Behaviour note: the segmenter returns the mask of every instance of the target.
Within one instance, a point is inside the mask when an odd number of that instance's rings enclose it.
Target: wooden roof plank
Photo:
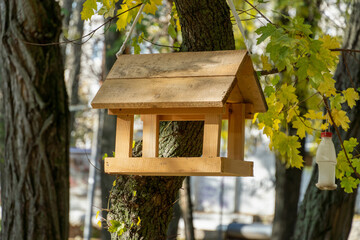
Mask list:
[[[91,104],[93,108],[107,108],[111,109],[128,108],[159,108],[210,107],[223,107],[228,96],[236,84],[234,75],[224,77],[198,77],[176,78],[166,79],[168,78],[144,79],[126,79],[106,80],[101,87]]]
[[[166,53],[162,54],[123,55],[118,58],[107,77],[107,79],[114,79],[125,78],[129,79],[136,78],[150,78],[189,77],[206,76],[210,77],[219,76],[235,76],[241,62],[247,54],[247,50],[232,50],[230,51],[217,51],[195,52]]]

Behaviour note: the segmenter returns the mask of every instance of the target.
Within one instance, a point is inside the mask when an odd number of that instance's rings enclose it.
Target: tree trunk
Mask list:
[[[354,208],[356,197],[356,191],[351,194],[345,193],[337,181],[338,187],[335,191],[320,191],[315,186],[318,175],[318,170],[316,166],[313,173],[302,205],[299,211],[294,237],[297,240],[321,239],[338,240],[346,240],[350,232],[354,212]],[[341,57],[334,77],[336,81],[337,90],[343,90],[354,85],[356,90],[360,85],[360,66],[359,61],[360,53],[351,55],[346,53],[346,58]],[[347,31],[344,39],[343,48],[356,49],[360,49],[360,43],[358,40],[360,37],[360,0],[354,0],[352,8],[352,13],[349,22]],[[360,104],[357,104],[352,110],[347,111],[351,122],[350,127],[347,132],[342,132],[342,138],[345,140],[354,137],[360,140],[360,121],[359,117],[360,111]],[[353,85],[347,73],[346,63],[353,82]],[[335,142],[338,151],[340,148],[340,144]],[[334,142],[337,138],[336,135],[333,136]],[[353,55],[359,60],[353,60]]]
[[[195,238],[194,228],[193,223],[193,214],[192,216],[193,210],[191,198],[190,177],[186,177],[184,181],[183,182],[183,188],[180,192],[180,204],[182,215],[185,225],[185,239],[188,240],[194,240]]]
[[[286,167],[277,156],[276,163],[276,181],[275,192],[275,211],[273,223],[272,234],[271,239],[276,240],[289,240],[293,234],[296,220],[300,188],[301,179],[301,175],[302,171],[296,168],[290,168]]]
[[[70,87],[68,92],[70,97],[70,105],[76,105],[80,103],[79,94],[78,95],[81,66],[82,47],[81,40],[76,43],[70,46],[70,51],[71,53],[69,59],[70,72],[68,82]],[[83,6],[84,0],[76,0],[77,5],[72,14],[72,18],[75,23],[71,30],[71,39],[75,39],[80,38],[83,34],[83,28],[84,22],[81,18],[80,14],[82,10]],[[76,112],[74,111],[70,113],[70,134],[75,128],[75,116]]]
[[[108,218],[124,223],[130,228],[131,224],[134,223],[132,228],[128,230],[122,235],[122,239],[166,239],[166,231],[172,215],[172,207],[178,196],[178,191],[182,185],[184,177],[153,177],[131,176],[119,176],[111,193],[110,198],[112,203]],[[179,14],[183,37],[182,51],[206,51],[228,49],[234,49],[234,40],[230,18],[230,12],[225,0],[214,1],[202,0],[197,1],[187,0],[177,0],[175,3]],[[167,157],[173,157],[200,156],[202,151],[203,127],[203,122],[162,122],[160,126],[160,156]],[[139,155],[138,148],[136,145],[134,155]],[[137,227],[138,219],[141,218],[141,223]],[[136,197],[132,192],[137,191]]]
[[[0,11],[1,23],[0,27],[1,37],[0,47],[4,102],[5,120],[5,161],[1,165],[2,222],[1,239],[6,240],[35,239],[40,240],[55,239],[68,239],[69,195],[69,143],[68,124],[69,116],[66,91],[63,76],[63,63],[59,46],[37,46],[26,43],[45,43],[58,42],[61,29],[60,9],[57,2],[50,0],[0,0]]]

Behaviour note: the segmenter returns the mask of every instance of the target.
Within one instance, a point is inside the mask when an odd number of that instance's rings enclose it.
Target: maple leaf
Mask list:
[[[332,95],[335,96],[336,94],[335,84],[335,80],[333,78],[332,80],[331,74],[324,74],[324,79],[319,85],[317,89],[321,94],[326,96],[329,97]]]
[[[264,40],[272,35],[276,31],[276,27],[272,24],[268,23],[267,25],[259,28],[255,31],[257,34],[261,35],[257,40],[257,44],[259,44],[264,41]]]
[[[263,67],[263,70],[270,71],[272,69],[272,65],[269,63],[269,59],[268,56],[264,55],[261,55],[261,59]]]
[[[313,129],[308,126],[311,126],[311,122],[309,120],[305,120],[301,118],[302,119],[298,118],[296,120],[292,122],[292,126],[297,129],[297,134],[301,139],[305,137],[306,135],[306,131],[308,134],[312,134],[313,130]]]
[[[341,187],[345,189],[343,190],[347,193],[352,193],[353,191],[353,189],[357,188],[358,183],[359,185],[360,180],[358,179],[356,179],[350,176],[342,178],[341,183]]]
[[[84,20],[89,20],[94,14],[97,9],[97,5],[96,0],[86,0],[83,5],[83,10],[81,12],[81,19]]]
[[[358,92],[356,92],[354,88],[349,88],[347,89],[342,91],[343,94],[345,99],[347,102],[349,107],[352,108],[355,104],[356,106],[356,101],[359,100],[359,96]]]
[[[316,112],[313,110],[309,110],[308,113],[307,112],[304,116],[307,118],[314,119],[320,119],[320,120],[324,119],[323,113],[321,112]]]
[[[287,119],[286,117],[287,122],[289,122],[297,115],[299,115],[298,105],[297,105],[294,107],[290,108],[287,112]]]
[[[333,109],[331,112],[332,115],[336,126],[340,126],[346,131],[349,127],[348,123],[350,122],[350,121],[345,111],[336,109]]]
[[[128,6],[125,4],[121,5],[122,8],[121,9],[117,11],[117,14],[123,13],[118,17],[117,23],[116,21],[117,29],[120,30],[125,29],[125,28],[130,21],[131,21],[131,17],[129,17]]]

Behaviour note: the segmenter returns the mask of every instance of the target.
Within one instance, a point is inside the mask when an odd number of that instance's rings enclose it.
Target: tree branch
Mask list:
[[[79,38],[71,40],[68,40],[60,42],[42,43],[26,42],[28,41],[20,40],[26,44],[36,46],[49,46],[65,44],[71,43],[78,44],[83,44],[90,40],[95,33],[97,31],[101,28],[115,19],[121,15],[134,9],[142,5],[144,3],[140,3],[129,9],[116,15],[115,16],[110,18],[98,27],[93,30],[87,34]],[[89,37],[86,41],[79,43],[74,43],[85,38],[88,37]]]

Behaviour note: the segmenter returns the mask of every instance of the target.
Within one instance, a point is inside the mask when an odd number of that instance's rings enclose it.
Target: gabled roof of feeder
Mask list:
[[[214,107],[223,107],[226,102],[237,102],[252,103],[254,112],[263,112],[267,110],[265,99],[252,65],[251,59],[245,50],[229,51],[187,52],[176,53],[129,55],[122,55],[118,58],[91,104],[93,108],[123,109],[146,108],[191,108]]]

